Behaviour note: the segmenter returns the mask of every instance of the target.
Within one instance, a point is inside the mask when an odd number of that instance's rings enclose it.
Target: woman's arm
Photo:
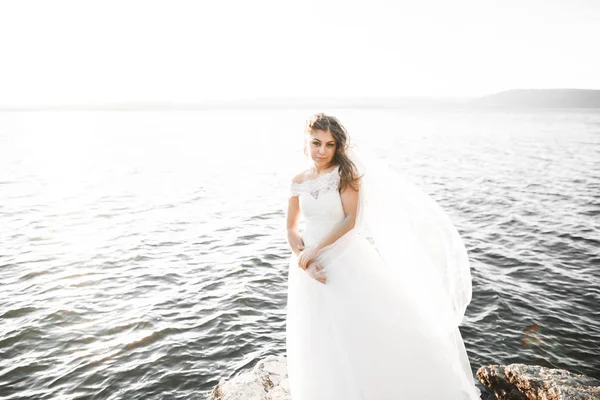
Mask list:
[[[297,257],[301,250],[297,246],[304,246],[302,239],[298,231],[298,223],[300,215],[300,211],[299,202],[298,196],[290,196],[288,201],[287,222],[287,240],[290,247],[292,251]]]

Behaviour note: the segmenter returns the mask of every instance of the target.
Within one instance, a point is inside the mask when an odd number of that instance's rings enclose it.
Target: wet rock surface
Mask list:
[[[504,365],[490,365],[479,368],[476,375],[480,381],[490,389],[499,400],[600,400],[600,380],[584,375],[575,374],[563,369],[553,369],[535,365],[515,364]]]

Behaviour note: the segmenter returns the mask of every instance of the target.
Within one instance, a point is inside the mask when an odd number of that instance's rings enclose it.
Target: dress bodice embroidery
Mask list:
[[[310,194],[313,198],[317,199],[321,193],[338,190],[340,179],[338,171],[339,166],[336,166],[330,171],[321,175],[316,178],[299,183],[292,182],[290,189],[290,196],[298,196],[303,193]]]

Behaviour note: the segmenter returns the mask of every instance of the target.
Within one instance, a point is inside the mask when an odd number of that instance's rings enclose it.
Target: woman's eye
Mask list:
[[[335,144],[331,144],[331,143],[326,146],[331,147],[335,146],[333,145]]]
[[[313,144],[318,146],[320,144],[317,142],[313,142]]]

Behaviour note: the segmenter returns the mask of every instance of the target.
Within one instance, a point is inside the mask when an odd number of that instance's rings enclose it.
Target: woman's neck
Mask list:
[[[313,171],[316,175],[320,175],[324,173],[329,171],[334,165],[335,164],[331,163],[324,167],[319,167],[315,165],[312,166]]]

